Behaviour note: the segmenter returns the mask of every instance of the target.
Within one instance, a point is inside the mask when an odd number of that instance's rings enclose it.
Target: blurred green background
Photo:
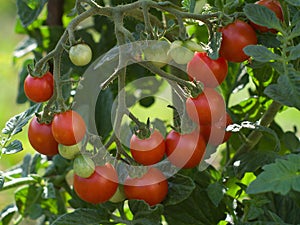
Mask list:
[[[20,69],[19,63],[13,64],[13,52],[18,43],[24,38],[22,36],[14,33],[14,29],[16,17],[16,4],[14,0],[0,0],[0,22],[1,27],[0,42],[0,81],[1,85],[0,90],[0,130],[4,127],[7,120],[13,116],[24,111],[28,106],[28,104],[20,105],[16,105],[16,99],[18,84],[18,73]],[[24,132],[22,132],[15,137],[19,139],[23,142],[24,151],[13,155],[3,155],[0,161],[0,171],[4,171],[22,160],[25,154],[34,153],[27,140],[27,127],[25,127]],[[298,110],[294,109],[290,109],[281,113],[276,117],[276,121],[286,130],[293,130],[294,125],[298,127],[298,133],[299,135],[300,123],[300,114]],[[13,202],[13,190],[10,191],[0,192],[0,212],[9,202]],[[247,96],[242,92],[235,95],[232,99],[231,105],[232,104],[236,103]]]

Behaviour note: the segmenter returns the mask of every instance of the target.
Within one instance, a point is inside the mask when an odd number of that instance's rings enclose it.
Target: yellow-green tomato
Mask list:
[[[81,144],[79,141],[79,143],[74,145],[68,146],[67,146],[60,144],[58,146],[59,154],[63,157],[67,159],[74,159],[77,154],[79,154],[81,148]]]
[[[83,178],[87,178],[91,176],[94,173],[95,169],[95,165],[92,159],[86,156],[80,155],[79,155],[74,159],[73,166],[74,173]]]
[[[144,49],[144,56],[145,60],[149,61],[156,66],[160,68],[169,63],[171,59],[169,55],[167,54],[169,50],[170,46],[170,45],[169,41],[165,40],[161,40],[154,42],[150,42],[148,47]]]
[[[173,42],[172,43],[170,49],[168,52],[168,55],[178,64],[186,64],[193,58],[194,54],[195,53],[188,48],[184,46],[182,41],[177,40]]]
[[[122,185],[119,185],[117,190],[113,196],[111,197],[109,201],[113,202],[114,203],[118,203],[124,201],[126,198],[123,187]]]
[[[91,61],[92,57],[92,51],[90,47],[86,44],[78,44],[73,46],[72,46],[69,51],[69,57],[72,63],[77,66],[84,66],[86,65]]]

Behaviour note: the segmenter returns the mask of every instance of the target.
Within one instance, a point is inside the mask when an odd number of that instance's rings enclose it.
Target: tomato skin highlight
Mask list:
[[[200,131],[201,134],[204,138],[206,142],[214,146],[217,146],[223,143],[228,141],[232,133],[225,130],[228,125],[232,124],[232,120],[229,114],[227,113],[226,112],[226,116],[222,118],[221,119],[221,120],[214,124],[210,125],[205,125],[201,126]]]
[[[61,144],[68,146],[74,145],[81,141],[84,137],[86,132],[86,126],[84,121],[80,114],[75,111],[71,110],[69,110],[55,115],[52,124],[52,129],[53,135],[56,141]]]
[[[257,43],[257,38],[256,33],[252,27],[248,24],[247,23],[240,20],[236,20],[236,21],[220,29],[220,31],[222,34],[222,40],[220,50],[219,52],[222,57],[231,62],[236,62],[236,63],[245,61],[245,60],[249,59],[249,56],[244,53],[243,48],[249,45],[256,45]]]
[[[209,57],[206,52],[196,52],[193,57],[191,61],[187,64],[187,72],[191,81],[195,79],[197,81],[199,81],[203,83],[204,87],[211,87],[213,88],[218,86],[223,82],[227,75],[228,70],[228,66],[226,58],[220,57],[218,59],[214,60]]]
[[[210,124],[214,123],[218,121],[225,115],[226,111],[225,103],[221,95],[215,90],[211,88],[204,88],[202,93],[198,95],[198,96],[194,98],[190,97],[186,99],[186,110],[189,117],[195,122],[202,125],[206,124]]]
[[[138,162],[144,165],[151,165],[161,161],[165,153],[165,143],[163,135],[157,130],[154,130],[152,134],[147,138],[145,139],[141,139],[136,135],[135,134],[131,137],[130,144],[130,151],[134,159]]]
[[[134,199],[143,200],[149,204],[151,206],[161,203],[165,198],[167,196],[168,190],[168,183],[167,179],[164,175],[159,169],[151,167],[142,177],[138,178],[132,178],[128,177],[125,179],[124,186],[124,192],[128,200],[129,199]]]
[[[28,138],[31,145],[36,151],[44,155],[51,156],[58,154],[58,144],[56,140],[54,139],[52,131],[52,124],[40,123],[39,124],[38,120],[36,116],[34,116],[29,125],[28,132]]]
[[[283,15],[282,8],[279,1],[275,0],[261,0],[254,3],[260,5],[267,7],[268,8],[276,14],[277,18],[281,21],[283,21]],[[269,32],[273,33],[277,33],[277,30],[268,28],[263,26],[261,26],[252,22],[250,22],[250,24],[254,29],[259,31],[263,33]]]
[[[196,167],[200,163],[202,158],[205,153],[206,148],[206,144],[204,139],[199,132],[197,128],[196,130],[190,133],[185,134],[181,134],[176,131],[172,130],[169,133],[166,138],[166,154],[170,162],[174,165],[179,168],[187,169]]]
[[[42,76],[40,77],[34,77],[30,75],[29,75],[25,78],[24,85],[24,91],[26,96],[32,101],[37,103],[42,102],[44,102],[48,100],[52,97],[53,93],[54,85],[54,80],[52,75],[49,71]]]
[[[100,166],[96,166],[94,173],[88,178],[83,178],[75,174],[74,175],[74,180],[73,187],[78,196],[83,200],[90,203],[97,204],[102,203],[107,201],[114,195],[117,190],[118,186],[118,176],[116,171],[112,165],[108,163],[104,164],[106,165]]]

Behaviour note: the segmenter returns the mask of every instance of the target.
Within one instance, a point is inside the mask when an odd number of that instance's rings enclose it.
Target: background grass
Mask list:
[[[15,0],[0,0],[0,22],[1,27],[0,42],[0,85],[1,83],[0,92],[0,130],[5,126],[5,122],[11,117],[23,111],[28,108],[28,104],[20,105],[16,104],[16,99],[18,84],[18,73],[21,67],[17,64],[13,64],[13,53],[14,49],[18,43],[23,37],[14,33],[14,28],[16,16],[16,9]],[[27,127],[25,127],[24,132],[22,132],[15,137],[23,142],[24,151],[13,155],[3,155],[0,161],[0,171],[4,171],[22,160],[25,154],[33,153],[33,150],[27,140]],[[300,114],[298,110],[294,109],[289,109],[277,115],[276,120],[282,127],[285,130],[292,130],[295,125],[298,129],[298,136],[300,133]],[[13,202],[13,190],[10,191],[0,192],[0,212],[8,203]],[[245,93],[241,92],[236,95],[232,98],[232,103],[237,102],[246,97]],[[161,104],[150,108],[147,110],[152,110],[152,112],[157,112],[161,113]],[[138,108],[134,108],[135,113],[142,116],[147,114],[144,108],[142,112]]]

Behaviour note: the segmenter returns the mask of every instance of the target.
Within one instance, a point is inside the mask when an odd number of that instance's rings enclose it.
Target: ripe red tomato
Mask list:
[[[243,48],[249,45],[256,45],[257,43],[257,38],[256,34],[254,30],[250,25],[245,22],[238,20],[236,20],[236,21],[220,29],[220,31],[222,34],[222,40],[220,50],[219,52],[222,57],[231,62],[242,62],[248,59],[250,57],[244,53]]]
[[[83,178],[75,174],[74,175],[74,181],[73,186],[75,191],[80,198],[85,201],[90,203],[97,204],[102,203],[107,201],[114,195],[117,190],[118,186],[118,177],[117,173],[115,169],[111,164],[108,163],[102,166],[97,166],[93,174],[87,178]]]
[[[138,178],[129,178],[131,177],[126,178],[125,182],[124,183],[124,190],[125,194],[128,199],[134,199],[143,200],[147,202],[150,206],[156,205],[164,200],[168,192],[168,183],[166,178],[162,172],[159,169],[155,168],[150,168],[142,177]]]
[[[226,77],[228,71],[228,67],[227,62],[223,57],[221,57],[216,60],[214,60],[209,57],[206,52],[196,52],[194,55],[193,59],[187,64],[187,72],[189,76],[190,80],[194,80],[194,79],[203,83],[204,87],[212,87],[212,88],[216,87],[222,83]]]
[[[221,118],[221,120],[214,124],[210,125],[202,125],[200,129],[200,132],[201,134],[204,138],[206,142],[212,145],[217,146],[225,142],[230,138],[231,134],[231,132],[228,132],[225,130],[228,125],[232,124],[232,120],[229,114],[227,113],[226,112],[226,116]]]
[[[205,124],[211,124],[216,122],[220,120],[225,114],[226,113],[225,108],[225,103],[221,95],[215,90],[211,88],[204,88],[202,93],[200,94],[195,98],[190,97],[186,99],[186,110],[189,117],[195,122],[202,125]]]
[[[35,150],[40,153],[45,155],[52,156],[58,153],[58,144],[56,140],[54,138],[52,132],[52,124],[40,123],[39,124],[38,120],[36,116],[34,116],[29,125],[28,132],[28,138],[30,143]]]
[[[261,5],[266,7],[270,9],[270,10],[274,12],[279,20],[283,21],[283,15],[282,8],[279,1],[275,0],[261,0],[254,3],[260,5]],[[260,31],[261,32],[268,32],[277,33],[277,30],[273,29],[270,29],[266,27],[258,25],[252,22],[250,22],[251,26],[256,30]]]
[[[26,95],[31,101],[36,102],[44,102],[50,99],[53,96],[54,80],[52,75],[49,71],[42,76],[40,77],[34,77],[30,75],[29,75],[25,78],[24,85],[24,91]]]
[[[74,145],[79,142],[84,138],[86,131],[86,126],[84,121],[80,114],[79,115],[76,111],[70,110],[63,112],[55,115],[52,124],[52,129],[53,135],[56,141],[59,143],[67,146]]]
[[[173,130],[167,135],[166,142],[166,154],[170,162],[177,167],[186,169],[195,167],[199,164],[205,152],[206,146],[205,140],[199,133],[198,128],[196,130],[190,133],[185,134],[181,134]]]
[[[130,143],[130,151],[134,159],[138,162],[144,165],[151,165],[156,163],[160,161],[163,157],[165,153],[165,143],[163,135],[157,130],[154,130],[152,134],[148,138],[144,139],[140,139],[137,135],[134,134],[131,138]]]

